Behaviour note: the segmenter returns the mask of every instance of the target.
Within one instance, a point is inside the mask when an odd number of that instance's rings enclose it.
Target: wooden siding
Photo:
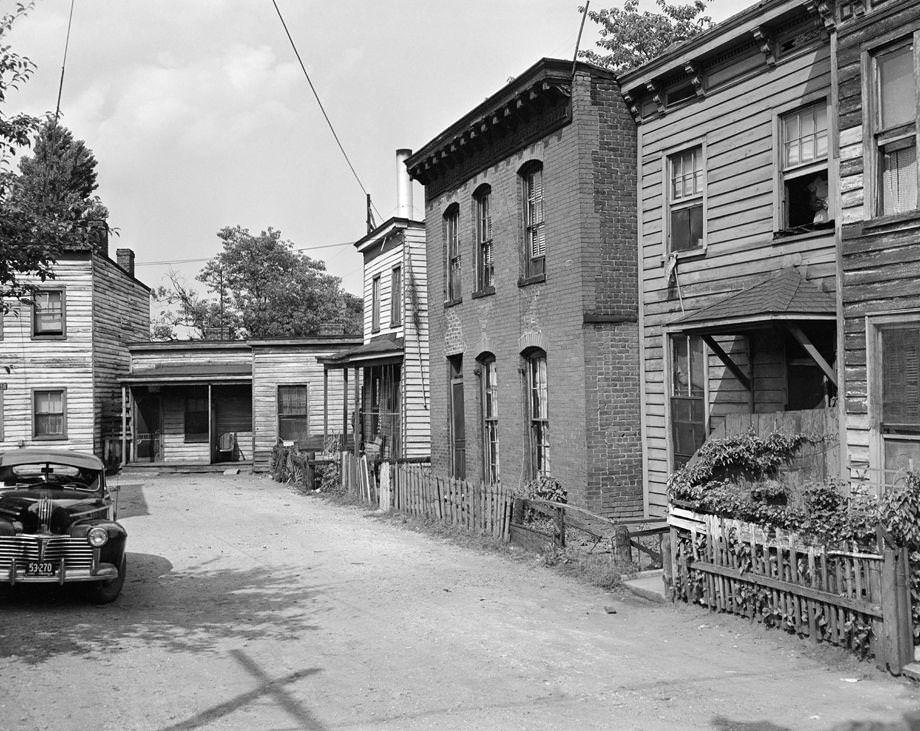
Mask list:
[[[666,482],[669,471],[669,439],[667,421],[668,364],[664,352],[666,327],[683,315],[711,305],[729,295],[760,282],[785,267],[800,266],[807,277],[833,291],[835,279],[834,231],[774,239],[778,180],[775,162],[779,156],[774,144],[779,114],[831,95],[829,45],[823,45],[768,67],[763,63],[759,72],[641,125],[639,204],[641,288],[644,311],[644,394],[647,485],[649,513],[661,516],[666,510]],[[677,269],[681,295],[665,281],[665,159],[677,142],[686,147],[697,141],[705,145],[706,165],[705,254],[681,256]],[[756,402],[714,355],[708,358],[707,392],[710,427],[726,414],[771,410],[784,404],[784,381],[776,351],[766,340],[754,338]],[[750,349],[745,337],[716,339],[745,372],[750,373]]]
[[[404,306],[404,356],[402,378],[402,436],[403,452],[406,457],[430,457],[431,452],[428,305],[427,271],[424,230],[420,228],[406,229],[403,256]]]
[[[93,391],[93,303],[92,267],[88,256],[62,258],[55,266],[55,279],[42,284],[35,279],[35,285],[65,289],[65,338],[32,339],[32,308],[28,305],[17,305],[15,311],[2,318],[2,339],[0,343],[0,382],[8,384],[3,401],[3,426],[0,450],[15,448],[20,443],[93,451],[96,428],[96,410]],[[32,440],[32,391],[43,389],[66,389],[66,438],[59,440]],[[9,374],[3,366],[10,366]]]
[[[308,349],[302,346],[271,346],[267,347],[253,347],[253,401],[254,451],[257,468],[264,468],[278,436],[277,411],[277,389],[279,385],[306,385],[308,390],[308,423],[310,437],[322,437],[324,412],[324,367],[316,361],[317,356],[331,355],[336,349],[317,347]],[[328,395],[329,433],[341,432],[341,416],[343,408],[343,375],[340,369],[328,373]],[[353,386],[354,380],[353,375],[349,380],[349,397],[353,398]]]
[[[185,405],[187,397],[207,398],[207,386],[189,388],[169,388],[163,389],[161,400],[162,438],[162,462],[208,464],[211,460],[211,449],[208,441],[198,442],[185,442]]]
[[[920,28],[920,6],[910,0],[896,0],[868,9],[864,17],[840,25],[838,49],[839,88],[840,184],[844,227],[842,236],[843,300],[845,323],[845,391],[847,456],[857,475],[865,474],[864,469],[868,465],[872,478],[879,476],[883,467],[877,421],[869,396],[873,365],[867,362],[867,320],[883,314],[920,322],[920,212],[885,218],[876,217],[871,204],[871,192],[867,183],[875,173],[871,169],[872,129],[865,129],[868,80],[863,77],[869,50],[874,46],[907,36]]]
[[[131,359],[126,344],[149,337],[150,323],[150,292],[113,262],[105,257],[93,256],[93,273],[92,305],[93,309],[93,381],[96,418],[94,433],[95,452],[102,454],[104,436],[117,436],[121,434],[121,390],[118,379],[128,373]]]
[[[149,348],[136,345],[131,348],[131,372],[155,367],[171,365],[249,363],[251,358],[251,350],[249,344],[245,342],[203,344],[193,341],[171,344],[169,348]]]

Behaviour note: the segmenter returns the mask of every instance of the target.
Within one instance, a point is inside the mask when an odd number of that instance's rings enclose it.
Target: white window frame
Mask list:
[[[660,341],[663,355],[662,359],[665,415],[665,437],[667,465],[669,470],[674,463],[674,447],[672,429],[671,395],[673,391],[673,363],[671,342],[673,338],[684,335],[683,333],[666,329],[662,333]],[[707,436],[712,432],[710,389],[710,370],[709,366],[710,352],[708,345],[704,341],[703,356],[703,367],[705,432]]]
[[[708,158],[707,139],[705,136],[664,150],[662,157],[662,176],[663,246],[666,256],[674,255],[679,258],[699,256],[705,255],[708,247]],[[697,147],[701,150],[703,180],[702,187],[702,194],[698,197],[675,204],[672,199],[671,172],[671,159]],[[698,200],[702,202],[702,239],[699,247],[695,248],[679,250],[671,250],[671,210],[695,206]]]

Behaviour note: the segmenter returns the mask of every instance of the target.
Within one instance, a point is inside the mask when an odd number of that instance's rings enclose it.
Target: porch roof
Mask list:
[[[367,365],[375,365],[402,361],[404,350],[404,339],[391,334],[387,334],[378,337],[356,348],[343,351],[333,355],[317,358],[327,369],[346,368]]]
[[[777,275],[738,293],[731,295],[704,309],[680,317],[671,324],[669,331],[691,334],[736,334],[784,322],[807,321],[834,321],[836,317],[835,295],[824,291],[814,283],[809,281],[793,268],[786,268]]]
[[[252,363],[190,363],[158,365],[150,368],[137,370],[118,380],[125,385],[160,384],[217,383],[250,383],[252,379]]]

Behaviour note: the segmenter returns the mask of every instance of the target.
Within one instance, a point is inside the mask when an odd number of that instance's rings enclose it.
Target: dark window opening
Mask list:
[[[703,204],[671,211],[671,251],[679,251],[701,248],[703,235]]]
[[[450,416],[449,429],[451,457],[451,476],[458,479],[465,479],[466,456],[465,451],[465,420],[462,363],[462,355],[448,357],[449,377],[449,404]]]
[[[207,397],[187,397],[185,401],[184,434],[184,442],[189,443],[209,442],[209,414]]]
[[[293,386],[278,386],[278,437],[284,441],[292,441],[296,442],[306,440],[309,435],[308,422],[308,408],[307,385],[295,385]]]
[[[808,174],[786,180],[784,185],[786,209],[786,230],[812,230],[834,226],[830,217],[828,207],[828,174],[825,169],[811,174]]]

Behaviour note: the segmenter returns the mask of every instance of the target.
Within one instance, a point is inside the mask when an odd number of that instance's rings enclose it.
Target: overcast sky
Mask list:
[[[365,233],[365,198],[333,140],[289,46],[271,0],[76,0],[61,108],[64,124],[93,149],[99,164],[99,194],[110,211],[110,224],[121,230],[110,246],[135,249],[140,279],[155,287],[171,267],[190,281],[204,261],[218,251],[217,230],[236,223],[256,231],[272,226],[300,247],[352,242]],[[578,0],[410,0],[334,2],[277,0],[338,135],[384,219],[395,210],[395,149],[419,147],[542,56],[571,58],[579,28]],[[16,26],[9,42],[38,65],[28,85],[8,98],[8,111],[44,112],[55,108],[70,0],[39,0],[36,8]],[[306,252],[324,260],[349,290],[360,294],[361,257],[349,245]],[[750,4],[741,0],[714,0],[709,13],[720,20]],[[596,26],[587,21],[582,48],[597,40]],[[416,185],[415,209],[421,217],[422,189]],[[0,0],[0,12],[12,9],[13,0]]]

